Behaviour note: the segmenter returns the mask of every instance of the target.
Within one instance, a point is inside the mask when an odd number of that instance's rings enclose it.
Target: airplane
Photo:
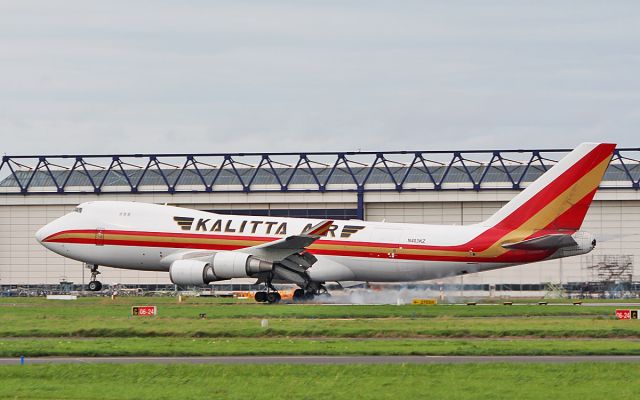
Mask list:
[[[277,303],[282,299],[273,284],[286,282],[300,287],[294,292],[294,301],[305,301],[326,293],[326,282],[399,282],[429,280],[584,254],[596,248],[596,238],[580,228],[615,148],[615,143],[582,143],[485,221],[470,225],[451,226],[347,220],[343,221],[311,219],[221,215],[197,210],[161,205],[122,201],[93,201],[80,204],[74,210],[39,229],[35,235],[38,242],[51,251],[91,266],[90,290],[99,291],[103,285],[97,280],[98,266],[150,271],[167,271],[173,283],[181,286],[207,285],[215,281],[237,278],[255,278],[257,283],[265,283],[266,290],[257,292],[255,298],[258,302]]]

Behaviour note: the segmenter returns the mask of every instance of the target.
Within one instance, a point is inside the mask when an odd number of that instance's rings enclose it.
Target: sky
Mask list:
[[[145,153],[400,150],[431,150],[571,148],[583,141],[609,141],[624,147],[640,147],[640,22],[640,2],[634,1],[253,1],[56,1],[2,0],[0,4],[0,153],[11,155]]]

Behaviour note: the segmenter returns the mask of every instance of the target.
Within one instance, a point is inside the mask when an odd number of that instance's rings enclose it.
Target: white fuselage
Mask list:
[[[43,227],[36,236],[43,245],[61,255],[90,264],[137,270],[168,271],[171,263],[187,252],[201,251],[205,254],[217,251],[232,251],[257,245],[300,233],[307,227],[321,221],[312,219],[220,215],[191,209],[140,203],[108,201],[83,203],[76,210]],[[480,224],[467,226],[446,226],[369,222],[358,220],[336,221],[327,234],[307,249],[319,259],[307,272],[313,281],[407,281],[424,280],[482,271],[561,256],[544,251],[529,252],[507,251],[495,247],[495,238],[501,238],[504,232],[491,232],[491,228]]]

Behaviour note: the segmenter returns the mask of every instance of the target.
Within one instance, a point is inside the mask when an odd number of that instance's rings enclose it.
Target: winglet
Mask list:
[[[322,236],[326,234],[329,230],[334,221],[335,220],[325,220],[305,230],[301,233],[302,235],[313,236]]]

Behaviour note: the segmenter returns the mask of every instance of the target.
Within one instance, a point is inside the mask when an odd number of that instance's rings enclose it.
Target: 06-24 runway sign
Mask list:
[[[132,309],[132,316],[156,316],[157,314],[157,307],[155,306],[133,306]]]
[[[618,319],[625,320],[638,319],[639,314],[639,310],[620,309],[616,309],[616,316]]]

